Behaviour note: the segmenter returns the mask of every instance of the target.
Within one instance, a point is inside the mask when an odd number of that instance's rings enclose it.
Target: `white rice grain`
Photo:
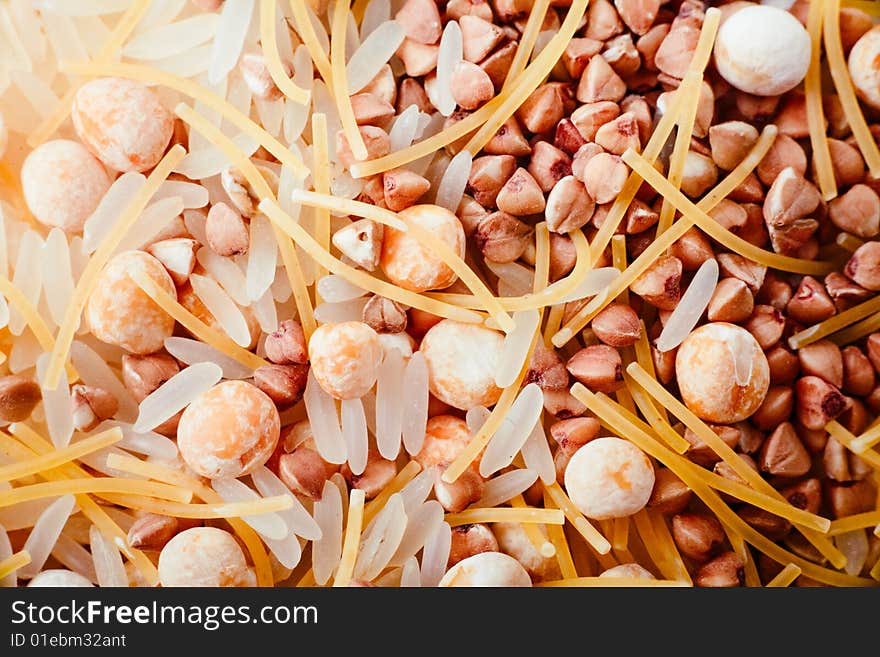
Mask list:
[[[433,467],[422,471],[401,489],[400,494],[407,514],[411,514],[424,503],[433,488],[436,472]]]
[[[113,227],[117,218],[140,190],[146,182],[146,178],[141,173],[127,172],[116,179],[105,194],[96,208],[86,220],[83,231],[83,246],[88,254],[94,252]]]
[[[42,401],[43,409],[49,434],[53,444],[58,448],[66,447],[69,443],[74,431],[73,416],[71,412],[72,399],[66,377],[62,376],[55,390],[46,389],[41,383]],[[46,353],[40,356],[37,361],[37,370],[38,380],[43,382],[50,355]]]
[[[243,347],[248,347],[251,342],[251,336],[246,319],[237,305],[215,280],[209,277],[192,274],[189,279],[195,294],[217,321],[221,328],[234,342]]]
[[[44,12],[41,16],[42,23],[50,45],[57,61],[80,61],[88,59],[88,52],[71,17]]]
[[[544,484],[552,484],[556,479],[556,472],[552,454],[542,424],[538,421],[520,450],[526,467],[537,473]]]
[[[251,304],[251,309],[262,331],[266,333],[274,332],[278,326],[278,316],[275,302],[270,288],[259,298]]]
[[[362,297],[366,295],[367,291],[351,283],[345,278],[332,274],[321,277],[317,282],[317,291],[320,296],[325,302],[336,303],[348,301]]]
[[[343,524],[343,502],[341,492],[332,481],[327,481],[324,486],[321,499],[314,503],[314,518],[321,531],[321,537],[313,542],[312,549],[313,573],[317,584],[324,585],[338,565],[341,555]]]
[[[137,35],[130,39],[122,50],[122,54],[132,59],[150,61],[179,54],[208,42],[217,32],[219,24],[219,16],[214,13],[203,13],[155,28]]]
[[[445,27],[440,42],[437,65],[436,95],[437,95],[435,106],[443,116],[448,117],[455,111],[457,105],[452,92],[452,84],[451,80],[454,69],[463,60],[463,49],[462,34],[457,21],[449,21]]]
[[[126,10],[132,4],[132,0],[33,0],[34,7],[42,12],[74,17],[79,16],[102,16],[116,13]]]
[[[406,365],[402,381],[402,389],[404,393],[402,400],[402,432],[404,447],[409,455],[415,455],[421,450],[424,440],[428,416],[429,396],[428,380],[429,375],[426,361],[422,353],[418,351],[411,356]]]
[[[42,569],[75,505],[75,499],[73,495],[64,495],[52,502],[38,518],[23,547],[30,554],[31,562],[21,568],[18,572],[18,576],[22,578],[31,578]]]
[[[464,193],[471,170],[472,156],[468,150],[462,150],[453,157],[449,163],[437,188],[435,204],[456,213]]]
[[[96,585],[98,581],[92,556],[81,544],[66,534],[66,531],[61,533],[51,553],[52,556],[62,564],[72,571],[81,575]]]
[[[291,495],[294,504],[291,508],[278,512],[286,524],[289,530],[307,540],[314,541],[321,537],[321,530],[315,520],[302,505],[295,495]],[[270,470],[264,466],[260,466],[251,475],[254,484],[259,492],[266,497],[288,494],[292,493],[285,484]]]
[[[219,366],[222,372],[222,378],[235,380],[250,378],[254,372],[241,364],[224,353],[205,343],[188,338],[172,336],[164,341],[165,349],[176,359],[188,365],[200,363],[213,363]]]
[[[225,77],[236,65],[241,54],[254,12],[255,0],[226,0],[223,4],[218,25],[214,37],[208,76],[209,82],[214,83]]]
[[[479,472],[484,477],[488,477],[511,463],[529,436],[539,419],[543,410],[543,392],[537,384],[531,383],[523,388],[511,406],[500,427],[488,444],[481,458]]]
[[[36,75],[26,71],[17,70],[11,72],[11,79],[22,94],[28,101],[36,116],[44,119],[52,115],[58,109],[59,99],[45,81]]]
[[[29,229],[25,232],[20,241],[12,282],[19,291],[32,305],[36,306],[39,298],[42,285],[42,259],[43,241],[37,232]],[[9,324],[10,332],[16,336],[21,335],[26,324],[24,317],[13,308]]]
[[[334,399],[321,388],[311,371],[308,375],[307,383],[304,395],[304,400],[317,450],[324,460],[336,464],[343,464],[347,459],[347,451],[339,423]]]
[[[356,578],[368,581],[376,578],[389,563],[399,546],[407,528],[407,516],[399,493],[395,493],[388,500],[384,507],[368,526],[362,536],[354,572]]]
[[[205,44],[179,54],[153,61],[152,66],[158,69],[183,78],[191,78],[205,73],[209,66],[212,48],[212,44]]]
[[[486,265],[495,275],[499,277],[499,291],[502,296],[521,296],[532,292],[534,283],[534,272],[531,268],[525,267],[517,263],[497,263],[487,260]]]
[[[90,546],[94,564],[95,574],[100,587],[128,587],[129,583],[119,548],[114,541],[104,536],[96,526],[92,525],[90,532]]]
[[[179,197],[183,204],[183,209],[197,209],[207,206],[209,199],[207,190],[201,185],[177,180],[167,180],[161,184],[153,199],[154,202],[168,198],[175,197]]]
[[[528,355],[532,341],[541,319],[540,313],[534,309],[529,310],[517,311],[513,314],[513,320],[515,324],[514,330],[507,334],[504,339],[501,354],[499,359],[500,363],[495,375],[496,385],[501,388],[505,388],[513,384],[523,365]]]
[[[834,542],[836,546],[847,558],[847,562],[844,568],[847,574],[854,576],[860,574],[863,569],[869,554],[870,547],[866,533],[864,529],[858,529],[840,534],[834,537]]]
[[[208,147],[198,150],[192,150],[184,156],[174,170],[192,180],[201,180],[217,175],[230,165],[230,161],[222,150],[216,147]],[[244,134],[238,134],[232,138],[238,149],[248,156],[252,155],[257,149],[259,144],[248,136]],[[198,132],[193,130],[191,134]]]
[[[402,26],[393,20],[389,20],[379,24],[364,41],[350,59],[346,68],[346,75],[348,82],[348,93],[352,95],[360,91],[373,80],[382,68],[391,58],[403,42],[405,36],[405,32]]]
[[[259,299],[274,281],[278,250],[273,228],[269,220],[261,214],[257,214],[250,220],[250,242],[246,280],[248,297],[251,300]]]
[[[502,474],[487,481],[484,487],[482,498],[474,504],[475,507],[486,508],[499,506],[517,495],[521,494],[534,484],[538,477],[537,473],[528,469],[517,469]]]
[[[416,557],[411,557],[404,562],[402,569],[400,583],[400,587],[405,588],[416,588],[421,586],[421,576],[418,561]]]
[[[138,417],[134,425],[134,430],[140,432],[152,430],[179,412],[200,395],[219,382],[222,377],[222,370],[217,364],[205,362],[191,365],[170,378],[140,403]]]
[[[245,275],[232,259],[220,256],[207,247],[198,249],[196,256],[198,262],[212,278],[218,282],[235,302],[241,305],[248,305],[250,301],[247,292],[247,281]]]
[[[378,449],[383,458],[393,461],[397,457],[400,447],[402,428],[402,407],[400,403],[403,394],[402,383],[405,363],[402,355],[397,349],[391,349],[386,353],[378,371],[376,390],[376,440]]]
[[[181,198],[176,196],[156,201],[147,206],[130,230],[122,240],[117,248],[116,253],[130,250],[139,249],[154,241],[154,237],[180,216],[184,209],[184,204]]]
[[[360,399],[346,399],[341,402],[341,421],[343,438],[347,447],[349,469],[355,475],[360,475],[364,472],[367,462],[369,444],[367,431],[366,420],[363,405]]]
[[[574,291],[563,297],[561,301],[566,302],[575,301],[596,295],[605,290],[619,277],[620,271],[613,267],[605,267],[591,270],[584,278]],[[561,280],[546,288],[549,292],[561,284]]]
[[[388,564],[392,566],[401,566],[409,559],[415,556],[422,548],[429,537],[438,529],[444,518],[444,509],[435,499],[423,504],[413,512],[409,514],[405,533],[397,549]]]
[[[125,422],[133,421],[137,417],[138,405],[126,386],[122,383],[104,358],[83,342],[79,341],[74,341],[71,346],[71,356],[72,362],[82,380],[85,384],[102,388],[115,396],[119,404],[119,409],[115,417]]]
[[[264,538],[280,541],[288,536],[289,532],[286,524],[279,514],[273,512],[254,515],[245,515],[240,518]],[[212,488],[227,502],[249,502],[263,499],[253,489],[237,479],[214,479],[211,483]]]
[[[714,258],[705,261],[697,271],[677,305],[667,320],[659,337],[656,342],[657,349],[661,352],[667,352],[679,346],[690,333],[699,321],[710,301],[718,281],[719,273],[719,265]]]
[[[73,294],[74,288],[74,282],[71,264],[69,247],[65,233],[59,228],[53,228],[49,233],[44,246],[43,275],[43,288],[51,318],[58,327],[63,323],[65,312]]]
[[[365,9],[361,23],[360,30],[360,36],[362,42],[383,23],[391,19],[391,7],[390,0],[370,0]]]
[[[407,148],[412,144],[419,126],[420,111],[416,105],[410,105],[396,117],[389,133],[390,143],[390,151],[393,153]]]
[[[41,499],[18,503],[7,507],[0,508],[0,524],[9,532],[33,527],[40,516],[52,502],[53,498],[43,498]],[[0,490],[11,490],[12,486],[7,482],[0,483]],[[4,465],[15,462],[11,459],[4,461]]]
[[[451,526],[443,521],[426,541],[421,560],[421,587],[436,587],[439,583],[446,571],[451,545]]]
[[[38,16],[30,0],[11,0],[8,4],[10,17],[15,27],[16,34],[20,38],[32,61],[42,61],[46,59],[47,51],[47,39]]]
[[[0,563],[13,555],[12,547],[6,530],[2,524],[0,524]],[[17,584],[17,577],[16,572],[12,572],[0,579],[0,588],[15,587]]]
[[[113,421],[105,421],[98,426],[95,431],[104,431],[115,427],[121,429],[123,438],[115,444],[116,447],[141,454],[164,461],[173,461],[178,457],[179,453],[175,442],[163,435],[150,431],[135,431],[133,425],[125,422]]]
[[[279,137],[281,134],[285,111],[285,99],[265,100],[255,98],[254,101],[260,125],[270,134],[275,137]]]
[[[134,31],[136,35],[160,26],[170,23],[181,13],[186,6],[190,4],[188,0],[151,0],[150,7],[139,22]]]

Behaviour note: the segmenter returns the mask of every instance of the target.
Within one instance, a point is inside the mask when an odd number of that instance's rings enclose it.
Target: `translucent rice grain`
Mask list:
[[[436,587],[439,583],[446,571],[451,545],[451,528],[448,523],[443,522],[426,541],[422,556],[421,567],[421,587]]]
[[[411,514],[423,504],[431,492],[433,488],[436,473],[434,467],[423,470],[415,477],[403,487],[399,493],[403,502],[407,514]]]
[[[150,61],[182,53],[209,41],[217,32],[220,20],[218,15],[214,13],[203,13],[155,28],[135,36],[129,40],[121,51],[125,56],[133,59]]]
[[[128,587],[129,583],[120,551],[116,544],[103,535],[94,524],[90,530],[90,546],[94,564],[95,574],[100,587]]]
[[[57,96],[47,84],[36,75],[28,72],[19,70],[11,72],[11,78],[15,85],[26,99],[37,116],[43,119],[53,114],[58,108],[59,100]]]
[[[152,62],[152,66],[158,69],[183,78],[191,78],[206,72],[211,60],[212,44],[206,44],[170,57],[160,59]]]
[[[485,423],[492,412],[484,406],[478,406],[470,409],[466,412],[465,419],[469,430],[472,435],[476,433]]]
[[[656,343],[657,349],[661,352],[666,352],[679,346],[694,328],[707,307],[717,285],[719,274],[719,267],[716,259],[708,259],[700,266],[678,304],[669,317]]]
[[[73,293],[74,283],[71,267],[69,247],[65,233],[60,228],[54,228],[50,231],[44,246],[43,274],[43,287],[50,315],[55,324],[60,326],[63,321],[65,312]]]
[[[604,290],[613,283],[620,274],[619,270],[613,267],[605,267],[591,270],[573,292],[563,297],[562,302],[567,302],[579,300],[588,297],[593,296]],[[557,282],[547,288],[548,291],[553,291],[554,287],[558,287],[561,282]]]
[[[205,362],[192,365],[182,370],[164,383],[140,403],[138,417],[133,430],[140,432],[152,430],[179,412],[204,392],[220,381],[222,377],[222,370],[217,364]]]
[[[137,403],[127,388],[119,379],[116,374],[103,357],[96,353],[92,348],[80,341],[74,341],[71,346],[71,359],[80,377],[85,384],[102,388],[114,395],[119,403],[119,409],[116,415],[117,418],[126,422],[132,421],[136,418],[138,410]]]
[[[151,0],[150,7],[136,27],[133,33],[138,34],[169,23],[173,21],[190,2],[187,0]]]
[[[472,156],[468,150],[462,150],[451,159],[437,188],[435,204],[456,213],[464,193],[471,170]]]
[[[282,125],[284,140],[288,143],[294,142],[300,138],[307,124],[311,107],[310,103],[302,104],[286,100],[284,104],[283,118]]]
[[[513,384],[527,357],[531,343],[540,321],[540,313],[536,310],[530,310],[518,311],[513,314],[515,329],[505,336],[500,357],[500,364],[495,376],[496,385],[504,389]]]
[[[421,586],[421,575],[419,569],[419,564],[416,557],[411,557],[404,562],[401,574],[400,587],[405,588],[415,588]]]
[[[328,144],[335,144],[335,136],[341,125],[337,108],[333,96],[325,84],[321,81],[316,79],[313,86],[313,113],[321,113],[325,114],[327,121]],[[310,153],[307,157],[306,162],[312,161]]]
[[[103,20],[97,16],[82,16],[74,19],[78,31],[91,57],[96,58],[111,35],[111,30]]]
[[[107,461],[111,455],[124,458],[130,458],[131,454],[114,446],[85,455],[80,458],[80,462],[99,473],[111,477],[138,479],[144,480],[146,477],[129,473],[126,471],[116,469],[108,466]]]
[[[391,58],[403,42],[405,36],[405,32],[402,26],[393,20],[388,20],[377,26],[351,57],[346,68],[346,75],[348,82],[348,93],[352,95],[362,90],[378,73],[381,69]]]
[[[334,303],[343,302],[362,297],[366,294],[365,290],[351,283],[347,279],[332,274],[324,276],[317,281],[317,292],[324,301]]]
[[[353,178],[347,171],[339,170],[333,174],[330,187],[331,194],[339,198],[354,199],[360,195],[364,187],[364,180]]]
[[[286,271],[283,267],[277,267],[276,272],[275,279],[270,287],[270,291],[273,298],[277,303],[282,303],[290,299],[292,292],[290,281]]]
[[[869,554],[870,548],[867,536],[865,530],[861,529],[851,531],[833,537],[836,547],[847,557],[847,562],[844,568],[848,575],[856,576],[860,574],[864,566]]]
[[[363,41],[383,23],[391,19],[391,5],[390,0],[370,0],[365,9],[361,23],[360,32],[361,41]]]
[[[202,185],[176,180],[165,180],[153,198],[154,202],[162,199],[174,197],[179,197],[183,204],[183,209],[195,209],[205,207],[209,201],[208,191]]]
[[[70,570],[81,575],[96,585],[98,581],[92,556],[81,544],[66,534],[66,532],[62,532],[57,541],[51,553],[53,557]]]
[[[254,98],[254,104],[257,110],[257,115],[262,126],[271,135],[276,137],[280,136],[285,112],[285,102],[283,99],[269,100],[265,100]]]
[[[347,62],[359,46],[361,41],[358,30],[358,26],[353,14],[349,11],[347,18],[347,23],[345,35],[345,61]]]
[[[419,126],[420,111],[416,105],[410,105],[400,114],[396,118],[389,132],[390,142],[390,151],[393,153],[407,148],[412,144]]]
[[[521,296],[532,292],[533,288],[534,274],[533,270],[516,263],[495,263],[487,260],[486,265],[495,275],[499,277],[499,292],[504,296]],[[502,293],[502,287],[505,289]]]
[[[6,212],[4,209],[4,203],[0,200],[0,274],[8,278],[9,272],[9,243],[7,233],[7,225]],[[0,133],[3,133],[3,119],[0,117]],[[0,145],[0,158],[3,154],[3,149]],[[2,137],[0,137],[0,142],[2,142]]]
[[[208,79],[212,84],[224,77],[234,68],[242,51],[244,43],[254,12],[254,0],[226,0],[223,4],[213,43]]]
[[[429,404],[428,371],[425,359],[421,351],[416,351],[408,361],[403,375],[402,388],[406,395],[401,399],[402,413],[402,432],[404,447],[410,455],[416,454],[421,450],[425,435]]]
[[[262,331],[266,333],[274,332],[278,326],[278,319],[276,306],[270,288],[260,298],[252,303],[251,309]]]
[[[69,443],[74,431],[73,416],[71,412],[72,401],[66,377],[62,377],[54,390],[49,390],[41,385],[43,411],[45,416],[45,420],[52,443],[58,448],[66,447]],[[37,361],[37,372],[39,381],[43,381],[49,358],[49,353],[41,355]]]
[[[116,447],[141,454],[164,461],[174,461],[178,456],[178,449],[175,442],[163,435],[150,431],[137,432],[132,425],[124,422],[114,421],[105,421],[96,428],[95,433],[116,427],[122,431],[122,439],[115,444]]]
[[[275,24],[275,30],[278,53],[282,62],[288,62],[292,60],[293,56],[293,44],[291,40],[291,25],[286,18],[289,13],[288,7],[285,7],[283,2],[281,2],[281,11],[278,15],[278,19]],[[251,32],[246,40],[247,42],[256,41],[260,38],[259,31],[259,22],[254,20],[251,24]]]
[[[445,119],[439,112],[435,112],[430,117],[427,127],[421,132],[420,139],[424,140],[436,135],[444,129]],[[407,169],[419,175],[426,176],[427,171],[437,155],[437,153],[430,153],[406,165]],[[432,194],[434,190],[429,190],[428,197]]]
[[[404,367],[403,357],[398,350],[392,349],[386,353],[385,357],[379,368],[376,387],[376,440],[378,449],[383,458],[390,460],[396,459],[400,448],[402,425],[402,407],[400,403],[403,394],[402,383]]]
[[[543,409],[543,392],[537,384],[531,383],[520,392],[503,421],[501,426],[491,439],[484,452],[480,462],[480,474],[484,477],[488,477],[502,468],[508,466],[524,444],[539,418]]]
[[[153,202],[146,208],[117,248],[117,252],[139,249],[154,241],[155,237],[184,211],[184,203],[180,197],[171,197]]]
[[[321,388],[311,371],[308,375],[307,383],[304,395],[304,400],[317,450],[324,460],[336,464],[343,464],[347,459],[347,451],[337,415],[335,402],[333,398]]]
[[[280,541],[288,535],[288,528],[281,516],[274,512],[240,517],[248,525],[265,538]],[[214,479],[211,483],[213,489],[227,502],[248,502],[262,499],[255,491],[237,479]]]
[[[46,58],[47,48],[47,40],[38,15],[29,0],[13,0],[7,4],[11,20],[15,27],[14,31],[21,40],[30,57],[31,61],[42,61]]]
[[[33,527],[39,517],[53,501],[50,497],[41,499],[18,503],[11,506],[0,508],[0,524],[8,531],[13,531]],[[7,482],[0,483],[0,490],[9,490],[13,487]],[[15,462],[11,459],[4,461],[4,464]]]
[[[132,4],[130,0],[77,0],[73,3],[69,0],[34,0],[33,4],[35,8],[45,12],[68,16],[102,16],[120,12],[126,10]]]
[[[407,527],[407,516],[400,495],[396,493],[390,497],[384,507],[368,526],[362,536],[354,574],[356,578],[369,581],[377,577],[388,564],[401,543]]]
[[[415,556],[424,545],[426,540],[438,529],[444,518],[444,509],[435,499],[423,504],[408,516],[406,531],[397,549],[388,564],[392,566],[401,566],[409,559]]]
[[[9,540],[7,532],[3,525],[0,525],[0,562],[12,556],[13,552],[11,544]],[[16,572],[13,572],[0,579],[0,588],[13,587],[17,586],[17,577]]]
[[[230,165],[229,160],[223,151],[216,147],[208,147],[198,150],[193,150],[183,157],[176,167],[175,171],[193,180],[201,180],[217,175]],[[259,144],[248,136],[244,134],[238,134],[232,138],[238,149],[249,157],[257,150]]]
[[[291,495],[293,506],[278,513],[285,522],[289,530],[307,540],[313,541],[321,538],[321,530],[316,522],[295,496]],[[262,465],[250,475],[258,491],[265,497],[281,495],[290,495],[290,491],[284,483],[270,470]]]
[[[0,329],[4,328],[8,325],[10,317],[10,311],[7,303],[5,298],[0,294]]]
[[[83,245],[87,253],[92,253],[112,229],[118,217],[145,183],[146,179],[141,173],[127,172],[116,179],[101,200],[98,206],[86,220],[83,231]]]
[[[37,359],[43,352],[42,348],[36,338],[29,332],[25,332],[13,342],[9,354],[7,363],[11,373],[16,374],[32,367],[36,364]]]
[[[343,436],[347,449],[349,468],[354,475],[360,475],[364,472],[367,462],[369,444],[364,409],[360,399],[346,399],[341,402],[341,420]]]
[[[259,299],[274,281],[278,249],[272,225],[265,216],[258,214],[250,220],[250,243],[246,278],[248,298],[252,300]]]
[[[219,366],[222,372],[222,379],[242,379],[249,378],[253,375],[253,371],[211,346],[196,340],[180,337],[170,337],[165,340],[164,345],[166,350],[176,359],[188,365],[199,363],[213,363]]]
[[[30,303],[36,306],[38,301],[42,285],[42,256],[43,242],[38,233],[32,230],[26,230],[20,241],[12,283]],[[16,336],[21,335],[26,324],[23,316],[13,309],[9,324],[9,331]]]
[[[338,565],[341,555],[341,548],[343,528],[343,504],[341,492],[331,480],[324,483],[321,499],[314,503],[314,518],[321,531],[321,537],[313,542],[312,549],[313,572],[317,584],[324,585]]]
[[[31,578],[41,571],[75,505],[74,495],[65,495],[60,497],[47,507],[37,520],[23,547],[31,555],[31,562],[21,568],[18,572],[19,578]]]
[[[454,69],[463,60],[463,47],[461,29],[456,21],[449,21],[444,29],[440,42],[437,65],[437,92],[436,106],[442,115],[448,117],[455,111],[457,104],[453,96],[451,79]]]
[[[516,469],[488,480],[485,485],[482,497],[474,505],[475,507],[488,508],[501,505],[517,495],[521,494],[534,484],[538,477],[537,473],[528,469]]]
[[[263,539],[272,554],[284,568],[291,569],[295,568],[300,562],[302,554],[302,547],[298,538],[292,533],[288,533],[288,535],[279,540],[268,538],[264,536]]]
[[[219,256],[206,246],[198,250],[196,257],[198,262],[207,272],[210,276],[218,282],[235,302],[241,305],[247,305],[249,301],[246,276],[232,259]]]
[[[552,454],[541,422],[537,422],[521,449],[522,457],[527,468],[537,473],[543,483],[548,484],[555,482],[556,472]]]
[[[189,279],[195,294],[214,317],[222,329],[234,342],[243,347],[248,347],[251,342],[251,335],[245,318],[241,311],[230,297],[213,278],[192,274]]]
[[[76,26],[72,18],[51,13],[42,13],[41,18],[44,29],[48,37],[48,42],[54,53],[56,61],[80,61],[88,59],[88,52],[78,33]]]

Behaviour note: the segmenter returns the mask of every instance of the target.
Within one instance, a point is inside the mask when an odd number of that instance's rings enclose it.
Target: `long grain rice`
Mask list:
[[[534,283],[534,270],[517,263],[496,263],[487,260],[486,265],[499,279],[498,289],[501,296],[521,296],[532,292]]]
[[[421,577],[418,560],[416,557],[411,557],[404,562],[401,572],[400,587],[405,588],[416,588],[421,586]]]
[[[115,180],[104,195],[96,208],[85,222],[83,232],[83,244],[87,253],[93,253],[112,229],[119,215],[141,189],[147,180],[143,174],[128,171]]]
[[[235,66],[242,51],[254,12],[255,0],[226,0],[223,4],[218,25],[214,37],[208,76],[209,82],[214,83],[228,75]]]
[[[362,42],[383,23],[391,19],[391,7],[390,0],[370,0],[365,8],[360,28],[360,38]]]
[[[122,431],[122,439],[115,444],[116,447],[165,461],[172,461],[178,457],[178,449],[175,442],[163,435],[150,431],[135,431],[133,426],[125,422],[113,421],[104,421],[94,431],[102,431],[116,427]]]
[[[521,494],[534,484],[538,477],[537,473],[528,469],[515,469],[492,478],[485,484],[482,497],[474,505],[475,507],[488,508],[501,505],[517,495]]]
[[[77,0],[73,3],[69,0],[33,0],[34,7],[43,12],[51,13],[68,16],[100,16],[117,13],[126,10],[131,4],[131,0]]]
[[[403,394],[402,383],[405,363],[402,356],[398,350],[392,349],[385,353],[384,359],[379,368],[376,387],[376,440],[378,449],[383,458],[391,460],[396,459],[400,446],[402,427],[402,407],[400,403]]]
[[[262,536],[276,541],[280,541],[289,535],[288,527],[280,515],[274,512],[255,515],[243,516],[241,519]],[[262,499],[255,491],[242,482],[236,479],[214,479],[211,483],[212,488],[227,502],[247,502]]]
[[[242,312],[232,299],[214,279],[196,274],[192,274],[189,279],[195,294],[217,321],[220,327],[235,343],[246,348],[251,344],[251,334],[246,320]]]
[[[193,180],[201,180],[217,175],[230,165],[228,158],[222,150],[214,146],[188,152],[175,167],[175,171]],[[238,149],[248,156],[252,155],[260,145],[246,134],[237,134],[232,138]],[[198,134],[194,129],[190,134]]]
[[[0,524],[8,531],[14,531],[33,527],[40,516],[53,501],[51,497],[19,503],[11,506],[0,508]],[[7,482],[3,482],[0,486],[0,490],[9,490],[13,487]],[[10,458],[9,463],[14,462]]]
[[[191,365],[176,374],[165,382],[140,403],[138,417],[134,425],[134,431],[145,431],[153,429],[172,417],[203,393],[219,382],[222,377],[222,370],[218,365],[208,362]]]
[[[198,250],[196,256],[198,263],[206,270],[209,275],[221,285],[233,301],[241,305],[247,305],[249,301],[246,276],[232,259],[219,256],[206,246]]]
[[[487,445],[480,462],[480,474],[486,478],[511,463],[531,433],[543,410],[543,392],[537,384],[531,383],[520,392],[503,421],[500,427]]]
[[[10,0],[8,7],[10,18],[15,27],[15,31],[20,38],[32,61],[42,61],[46,59],[48,43],[39,18],[30,0]]]
[[[335,303],[344,302],[363,297],[367,292],[363,289],[351,283],[344,278],[333,274],[319,278],[317,282],[317,292],[325,302]]]
[[[417,475],[401,489],[400,494],[406,513],[411,514],[424,503],[428,496],[432,491],[436,475],[435,468],[431,467],[424,470]]]
[[[714,292],[719,276],[719,267],[717,261],[713,258],[705,261],[697,271],[676,307],[668,318],[660,335],[656,342],[657,349],[662,352],[670,351],[681,344],[694,328],[708,305]]]
[[[149,8],[134,30],[134,34],[139,34],[172,22],[183,10],[189,4],[189,0],[151,0]]]
[[[251,309],[261,329],[264,333],[271,333],[278,329],[278,315],[275,302],[270,288],[262,296],[251,304]]]
[[[421,587],[436,587],[439,583],[446,571],[451,545],[451,528],[448,523],[443,522],[435,530],[426,542],[422,555],[421,566]]]
[[[53,548],[65,524],[75,505],[74,495],[65,495],[52,502],[38,518],[23,547],[31,555],[31,562],[18,571],[18,576],[24,578],[31,578],[41,570]]]
[[[43,241],[37,232],[28,229],[21,238],[13,276],[12,283],[31,304],[36,306],[42,286],[42,259]],[[14,335],[21,335],[25,325],[24,317],[13,308],[8,329]]]
[[[463,58],[463,49],[462,34],[457,21],[449,21],[445,27],[440,42],[437,65],[436,94],[435,106],[443,116],[449,117],[457,106],[452,90],[452,76],[453,72]]]
[[[48,38],[48,42],[54,53],[56,61],[80,61],[88,58],[88,52],[81,38],[71,17],[50,13],[41,14],[41,21]]]
[[[109,392],[117,399],[119,406],[116,417],[125,422],[131,422],[136,418],[138,409],[136,400],[118,378],[115,372],[107,365],[107,361],[86,344],[80,341],[74,341],[71,346],[71,360],[80,377],[85,384],[101,388]]]
[[[69,246],[64,232],[58,228],[53,228],[49,233],[44,246],[44,255],[42,276],[43,280],[43,289],[46,299],[50,316],[56,325],[60,325],[63,321],[65,311],[72,297],[74,289],[74,282],[71,264]]]
[[[414,142],[419,125],[420,112],[418,106],[413,104],[409,106],[397,116],[389,132],[391,152],[396,152],[409,147]]]
[[[364,41],[357,50],[350,58],[346,67],[346,75],[348,83],[348,91],[351,96],[360,91],[378,74],[381,69],[391,58],[403,42],[405,35],[404,27],[391,19],[378,25]]]
[[[83,576],[94,584],[99,584],[92,556],[81,544],[69,536],[65,529],[59,537],[51,553],[53,557],[70,570]]]
[[[321,531],[321,537],[313,542],[312,549],[313,571],[316,583],[323,585],[327,582],[338,564],[341,556],[343,525],[343,499],[338,487],[331,481],[327,481],[324,486],[321,499],[314,503],[314,518]]]
[[[388,499],[387,503],[366,529],[362,537],[354,573],[356,578],[369,581],[377,577],[388,564],[401,542],[405,533],[407,525],[407,516],[399,493],[395,493]]]
[[[209,203],[208,191],[202,186],[197,184],[176,180],[165,180],[153,197],[154,202],[168,198],[175,197],[179,197],[183,204],[183,209],[195,209],[204,207]]]
[[[464,193],[471,170],[472,156],[469,151],[462,150],[451,159],[437,187],[435,203],[451,211],[456,212]]]
[[[181,198],[175,196],[153,202],[146,208],[127,234],[121,241],[117,248],[117,252],[140,249],[154,241],[155,236],[168,227],[184,211],[184,204]]]
[[[844,568],[849,575],[858,575],[863,569],[870,551],[870,547],[866,533],[864,529],[857,529],[835,536],[833,539],[836,546],[847,558],[847,562]]]
[[[556,480],[556,472],[552,454],[542,424],[538,421],[520,450],[526,467],[538,474],[542,482],[549,485]]]
[[[119,549],[115,542],[104,536],[94,524],[90,530],[90,546],[94,564],[95,574],[100,587],[129,587],[128,579]]]
[[[366,421],[363,405],[359,399],[346,399],[341,402],[341,421],[343,438],[347,448],[348,462],[349,467],[353,475],[360,475],[364,472],[367,462],[369,445]]]
[[[212,44],[206,44],[188,50],[182,53],[153,61],[151,65],[160,70],[184,78],[191,78],[206,72],[209,66],[212,48]]]
[[[13,555],[12,547],[6,530],[2,524],[0,524],[0,563]],[[16,572],[12,572],[4,577],[0,578],[0,588],[5,587],[15,587],[17,584],[17,577]]]
[[[251,477],[258,491],[265,497],[269,497],[286,494],[290,494],[293,501],[292,507],[278,512],[286,524],[289,530],[307,540],[314,541],[321,537],[321,529],[299,500],[273,472],[263,465],[252,472]]]
[[[246,280],[248,299],[253,300],[259,299],[266,291],[274,280],[278,249],[272,225],[264,215],[257,215],[250,221],[250,242]]]
[[[324,460],[336,464],[343,464],[347,459],[347,450],[339,423],[334,400],[320,387],[311,370],[308,375],[307,383],[304,394],[304,400],[317,450]]]
[[[66,447],[69,443],[74,431],[73,415],[71,411],[72,401],[69,385],[63,376],[54,390],[49,390],[41,384],[42,402],[48,431],[53,444],[58,448]],[[38,380],[43,382],[50,355],[45,353],[40,355],[37,361],[37,370]]]
[[[155,28],[136,35],[128,41],[122,50],[123,55],[133,59],[150,61],[183,53],[208,41],[215,35],[218,29],[220,20],[218,15],[213,13],[203,13]]]
[[[402,413],[402,432],[404,447],[409,455],[415,455],[421,450],[424,440],[428,416],[429,398],[428,380],[429,376],[426,360],[421,352],[417,350],[407,362],[402,381],[402,389],[404,393],[401,399]]]
[[[11,72],[11,79],[25,98],[26,98],[35,114],[42,119],[52,115],[57,109],[60,100],[49,86],[39,77],[29,72],[20,70]]]
[[[505,336],[500,357],[500,363],[495,375],[495,382],[500,388],[505,388],[513,384],[528,355],[532,340],[538,327],[541,317],[537,309],[518,311],[513,314],[515,329]]]
[[[408,516],[406,530],[395,553],[389,561],[390,566],[401,566],[408,560],[416,555],[423,547],[427,539],[438,529],[444,518],[444,511],[442,506],[434,499],[423,504]]]

